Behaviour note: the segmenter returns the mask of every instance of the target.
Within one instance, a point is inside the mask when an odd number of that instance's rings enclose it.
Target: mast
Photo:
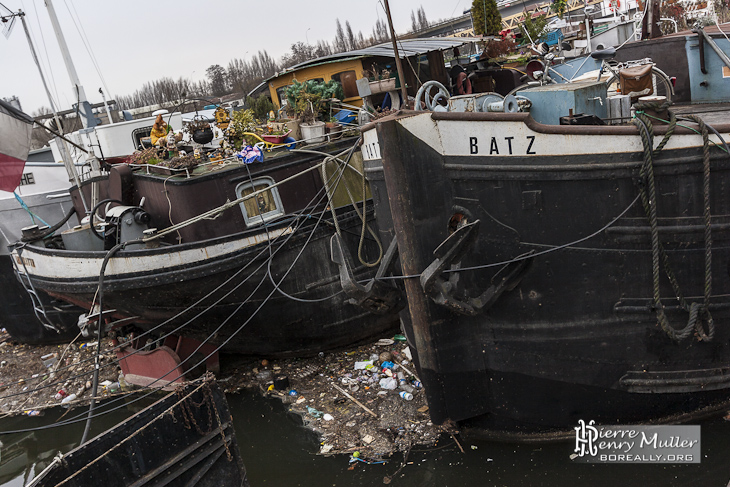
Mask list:
[[[110,125],[114,123],[111,112],[104,93],[102,89],[103,88],[99,88],[99,93],[101,94],[105,109],[108,118],[108,122]]]
[[[52,110],[57,126],[59,133],[63,134],[63,130],[59,119],[58,112],[44,76],[29,32],[25,18],[25,14],[21,9],[16,16],[20,17],[26,36],[33,59],[39,71],[40,76]]]
[[[384,4],[389,25],[397,70],[401,86],[401,94],[403,107],[408,102],[408,98],[404,73],[398,50],[396,37],[392,21],[388,0],[384,0]]]
[[[80,82],[72,60],[52,2],[52,0],[45,0],[45,2],[54,31],[73,87],[74,88],[77,101],[76,105],[82,116],[82,121],[84,128],[92,128],[99,124],[99,120],[94,116],[83,87]]]
[[[25,14],[21,9],[16,15],[20,17],[26,36],[33,59],[37,67],[52,110],[59,134],[63,135],[63,128],[53,99],[49,89],[30,35],[25,18]],[[69,150],[63,137],[55,137],[56,143],[59,150],[63,155],[63,162],[70,180],[74,181],[75,184],[80,187],[80,183],[77,172],[69,155]],[[85,210],[88,209],[83,193],[79,193]]]

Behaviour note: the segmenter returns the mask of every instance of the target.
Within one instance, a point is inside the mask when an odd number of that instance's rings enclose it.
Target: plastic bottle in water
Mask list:
[[[411,393],[404,391],[402,391],[399,393],[400,397],[401,397],[407,401],[409,401],[413,399],[413,395]]]
[[[76,399],[77,397],[77,395],[72,393],[64,398],[61,402],[61,404],[65,404],[70,402]]]
[[[397,388],[398,384],[397,380],[391,377],[387,377],[380,380],[379,384],[381,388],[389,390],[393,390]]]

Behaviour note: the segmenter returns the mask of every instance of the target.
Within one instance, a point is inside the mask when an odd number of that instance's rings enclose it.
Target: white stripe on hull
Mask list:
[[[637,134],[573,134],[567,133],[557,134],[536,132],[520,121],[432,120],[429,112],[421,115],[399,119],[398,123],[421,140],[436,152],[444,156],[505,157],[548,156],[613,154],[643,152],[642,138]],[[698,147],[702,147],[702,137],[698,134],[675,134],[665,146],[666,150]],[[365,160],[380,159],[380,149],[375,128],[364,133],[363,155]],[[719,138],[712,133],[709,140],[720,144]],[[661,137],[657,136],[654,140],[655,147],[660,143]],[[726,132],[723,136],[726,140],[729,136]]]
[[[110,260],[104,275],[121,277],[133,273],[154,273],[181,266],[193,266],[197,263],[202,263],[207,260],[222,257],[292,232],[291,226],[282,229],[270,230],[268,236],[264,233],[198,248],[175,251],[173,247],[162,247],[160,252],[128,257],[119,254]],[[31,277],[64,280],[85,280],[98,278],[105,253],[99,253],[99,257],[85,257],[75,256],[73,251],[58,251],[51,254],[35,253],[33,247],[29,246],[21,251],[22,259],[18,256],[17,251],[13,251],[13,257],[20,266],[24,262]]]

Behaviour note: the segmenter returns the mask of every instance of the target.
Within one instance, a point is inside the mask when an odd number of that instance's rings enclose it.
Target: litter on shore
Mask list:
[[[457,432],[454,425],[435,425],[430,421],[425,394],[412,363],[410,352],[402,337],[397,335],[395,340],[388,338],[350,350],[323,353],[311,358],[270,360],[231,355],[222,356],[220,381],[228,394],[250,389],[288,405],[290,412],[300,416],[304,426],[320,436],[319,455],[349,454],[355,461],[368,463],[380,462],[397,452],[406,452],[415,445],[434,445],[444,433],[453,435]],[[38,416],[45,409],[58,406],[75,407],[87,405],[91,398],[91,386],[96,342],[76,342],[66,345],[32,346],[14,343],[5,336],[0,344],[0,417],[19,415]],[[101,368],[97,398],[102,399],[139,390],[125,382],[114,353],[106,352],[101,355]],[[111,348],[111,342],[105,339],[102,346]]]

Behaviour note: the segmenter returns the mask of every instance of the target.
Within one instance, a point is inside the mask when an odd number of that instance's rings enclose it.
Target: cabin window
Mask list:
[[[284,85],[286,86],[279,87],[276,91],[279,101],[279,107],[283,106],[284,103],[283,103],[286,98],[286,92],[287,88],[291,85]]]
[[[143,127],[135,129],[132,133],[133,145],[136,149],[143,149],[141,140],[144,138],[149,137],[152,129],[152,125],[147,127]]]
[[[356,79],[357,79],[355,70],[348,70],[332,75],[332,79],[340,83],[342,86],[345,98],[355,97],[359,96],[357,88]]]
[[[274,184],[274,180],[270,178],[261,178],[250,182],[239,184],[236,189],[236,194],[238,198],[243,197],[259,191],[266,190],[242,202],[240,205],[246,225],[251,226],[258,225],[284,214],[284,209],[277,188],[268,188]]]

